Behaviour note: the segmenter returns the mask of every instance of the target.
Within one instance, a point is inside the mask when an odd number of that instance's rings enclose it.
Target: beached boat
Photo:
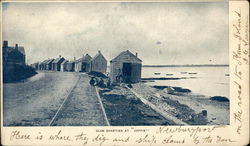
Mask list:
[[[190,74],[198,74],[196,73],[187,73]]]
[[[160,75],[162,73],[153,73],[156,75]]]
[[[181,74],[187,74],[187,72],[181,72]]]

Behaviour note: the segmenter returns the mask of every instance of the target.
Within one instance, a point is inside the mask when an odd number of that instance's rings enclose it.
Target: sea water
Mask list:
[[[185,79],[171,80],[156,80],[153,82],[148,82],[145,84],[152,85],[156,85],[169,86],[180,87],[189,89],[194,93],[200,94],[208,96],[222,96],[230,98],[229,97],[229,67],[143,67],[142,70],[142,78],[158,78],[162,77],[167,78],[183,78]],[[159,74],[154,74],[157,73]]]

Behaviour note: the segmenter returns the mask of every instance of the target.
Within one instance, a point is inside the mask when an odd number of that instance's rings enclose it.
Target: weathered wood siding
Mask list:
[[[140,82],[141,80],[141,72],[142,64],[140,63],[133,63],[132,66],[132,73],[131,78],[132,82]]]
[[[69,61],[63,61],[61,64],[61,69],[60,67],[61,70],[59,71],[63,72],[67,71],[67,62]]]
[[[75,65],[75,72],[80,72],[81,70],[82,62],[76,62]]]
[[[131,63],[132,67],[131,73],[131,77],[130,79],[132,83],[135,83],[140,81],[141,79],[141,71],[142,65],[140,59],[139,59],[130,52],[128,51],[124,51],[126,52],[123,52],[110,62],[110,75],[111,81],[112,83],[116,83],[116,77],[120,74],[118,73],[122,72],[123,67],[123,63]]]
[[[75,62],[68,62],[66,66],[66,70],[72,72],[76,71],[75,70]]]
[[[91,71],[100,72],[105,74],[107,70],[107,60],[101,55],[99,55],[91,61]]]
[[[52,66],[54,71],[60,71],[61,69],[61,64],[65,59],[64,58],[60,58],[60,59],[57,63],[53,63]]]

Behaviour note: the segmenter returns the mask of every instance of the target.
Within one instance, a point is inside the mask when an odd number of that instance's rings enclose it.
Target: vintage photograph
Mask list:
[[[2,2],[2,84],[3,126],[145,126],[178,125],[230,125],[229,66],[229,2],[218,2]]]

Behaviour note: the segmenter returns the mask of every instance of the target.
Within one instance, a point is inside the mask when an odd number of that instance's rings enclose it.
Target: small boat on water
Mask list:
[[[166,74],[166,76],[172,76],[174,74]]]
[[[187,73],[190,74],[198,74],[194,72],[195,73]]]
[[[156,75],[160,75],[162,73],[153,73]]]
[[[181,74],[187,74],[187,72],[181,72]]]

